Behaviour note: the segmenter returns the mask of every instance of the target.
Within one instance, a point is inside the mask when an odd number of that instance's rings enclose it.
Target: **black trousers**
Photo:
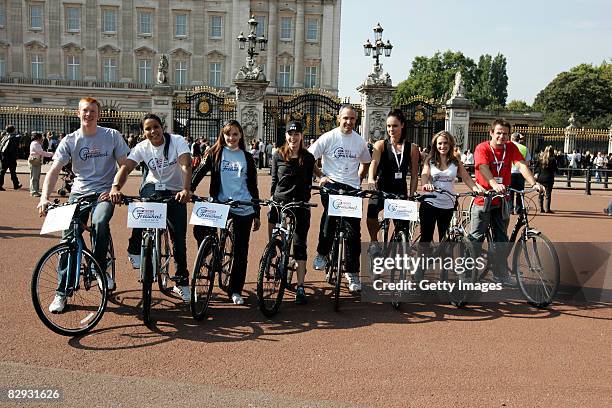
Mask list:
[[[233,260],[228,292],[230,296],[235,293],[241,294],[244,286],[247,269],[250,234],[255,214],[244,216],[237,215],[230,212],[229,216],[233,222]],[[208,234],[216,233],[216,229],[207,227],[195,225],[193,231],[194,236],[198,243],[198,247]]]
[[[17,164],[16,160],[4,160],[1,164],[0,183],[0,187],[3,187],[4,183],[4,178],[7,171],[10,171],[11,179],[13,183],[14,188],[17,188],[20,184],[16,171]]]
[[[347,264],[347,270],[352,273],[359,274],[360,268],[361,240],[361,219],[347,217],[343,219],[349,224],[351,231],[347,240],[346,254]],[[333,240],[339,221],[339,217],[327,216],[328,211],[329,195],[322,193],[321,198],[324,210],[321,220],[319,235],[318,239],[317,252],[322,255],[327,256],[332,248]],[[330,183],[329,187],[336,189],[353,190],[355,188],[341,183]]]
[[[511,173],[511,182],[510,187],[517,190],[523,190],[525,185],[525,179],[521,173]],[[520,212],[522,208],[520,196],[511,191],[510,194],[510,202],[515,212]]]
[[[421,235],[420,242],[432,242],[433,240],[434,230],[437,222],[439,241],[441,241],[449,227],[453,214],[453,209],[444,209],[435,207],[424,201],[420,206],[419,211]]]
[[[551,182],[547,183],[543,183],[545,190],[546,205],[544,207],[544,195],[539,195],[539,200],[541,212],[546,212],[551,210],[551,199],[554,182],[554,180]]]

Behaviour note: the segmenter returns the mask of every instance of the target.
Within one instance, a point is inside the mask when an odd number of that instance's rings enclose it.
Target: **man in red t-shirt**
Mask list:
[[[496,119],[491,125],[489,132],[491,140],[480,143],[476,148],[474,152],[476,182],[486,190],[492,190],[498,193],[506,193],[506,187],[511,184],[511,168],[513,163],[517,165],[524,178],[539,192],[543,191],[543,187],[537,183],[533,175],[526,164],[524,157],[513,143],[509,141],[511,126],[508,122],[502,119]],[[503,200],[499,198],[493,199],[489,210],[485,212],[483,197],[477,197],[471,213],[471,229],[469,237],[472,241],[480,242],[484,241],[487,229],[491,226],[493,243],[505,243],[509,242],[507,232],[510,215],[510,203],[507,198]],[[507,285],[513,284],[512,277],[508,274],[506,260],[508,253],[507,245],[497,249],[493,268],[494,280]]]

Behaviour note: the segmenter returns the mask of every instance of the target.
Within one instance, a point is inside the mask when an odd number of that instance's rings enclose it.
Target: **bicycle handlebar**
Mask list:
[[[47,211],[56,208],[63,206],[77,204],[81,205],[86,202],[89,205],[93,204],[97,199],[100,194],[93,192],[92,193],[88,193],[77,198],[75,201],[71,202],[68,201],[64,203],[60,203],[60,200],[56,198],[46,207]]]
[[[123,195],[122,200],[122,204],[128,204],[132,202],[146,202],[167,203],[175,200],[173,196],[165,197],[159,196],[158,194],[148,197],[131,196],[127,196]]]
[[[380,197],[386,199],[397,199],[415,201],[421,202],[427,198],[433,198],[436,196],[432,194],[423,194],[415,193],[412,195],[408,196],[400,194],[390,193],[378,190],[351,190],[335,189],[324,186],[311,186],[312,191],[313,190],[342,195],[347,195],[364,198],[369,197]]]
[[[241,205],[245,205],[253,207],[257,206],[261,200],[246,201],[240,200],[228,200],[224,202],[217,200],[212,197],[207,197],[192,195],[191,200],[193,202],[207,202],[228,205],[232,207],[236,207]]]

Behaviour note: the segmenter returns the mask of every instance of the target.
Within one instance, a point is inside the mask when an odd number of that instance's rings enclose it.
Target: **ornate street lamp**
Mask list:
[[[255,51],[258,43],[259,45],[259,51],[266,51],[266,45],[268,41],[265,36],[257,37],[256,35],[256,31],[258,23],[253,15],[248,22],[250,27],[250,31],[249,35],[245,37],[243,31],[236,39],[239,44],[239,49],[244,50],[246,43],[248,43],[248,47],[247,51],[248,57],[252,60],[254,56],[258,55],[259,53]]]
[[[371,43],[369,38],[363,46],[365,56],[372,56],[375,60],[375,66],[374,68],[376,72],[380,68],[380,62],[379,60],[380,56],[384,54],[385,57],[391,57],[391,51],[393,47],[388,39],[385,44],[382,39],[382,34],[384,30],[379,23],[375,26],[373,30],[375,35],[374,40],[374,44]]]

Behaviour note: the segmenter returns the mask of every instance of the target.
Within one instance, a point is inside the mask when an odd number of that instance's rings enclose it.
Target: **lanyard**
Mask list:
[[[403,161],[404,154],[405,150],[405,141],[404,144],[402,146],[402,151],[401,149],[400,158],[398,162],[397,154],[393,141],[390,141],[390,144],[393,152],[393,156],[397,164],[398,172],[401,172],[401,164]]]
[[[506,155],[506,146],[504,143],[504,150],[501,162],[499,162],[496,156],[494,149],[493,149],[490,144],[489,146],[493,154],[494,160],[496,167],[497,173],[497,177],[500,177],[500,172],[503,166],[505,157]]]
[[[162,183],[163,181],[163,175],[165,171],[164,164],[164,159],[165,159],[163,151],[164,144],[162,144],[158,149],[162,151],[161,158],[160,160],[157,154],[156,150],[151,142],[149,141],[150,150],[153,155],[155,159],[157,170],[159,178],[158,182]],[[165,139],[164,142],[165,144]]]

